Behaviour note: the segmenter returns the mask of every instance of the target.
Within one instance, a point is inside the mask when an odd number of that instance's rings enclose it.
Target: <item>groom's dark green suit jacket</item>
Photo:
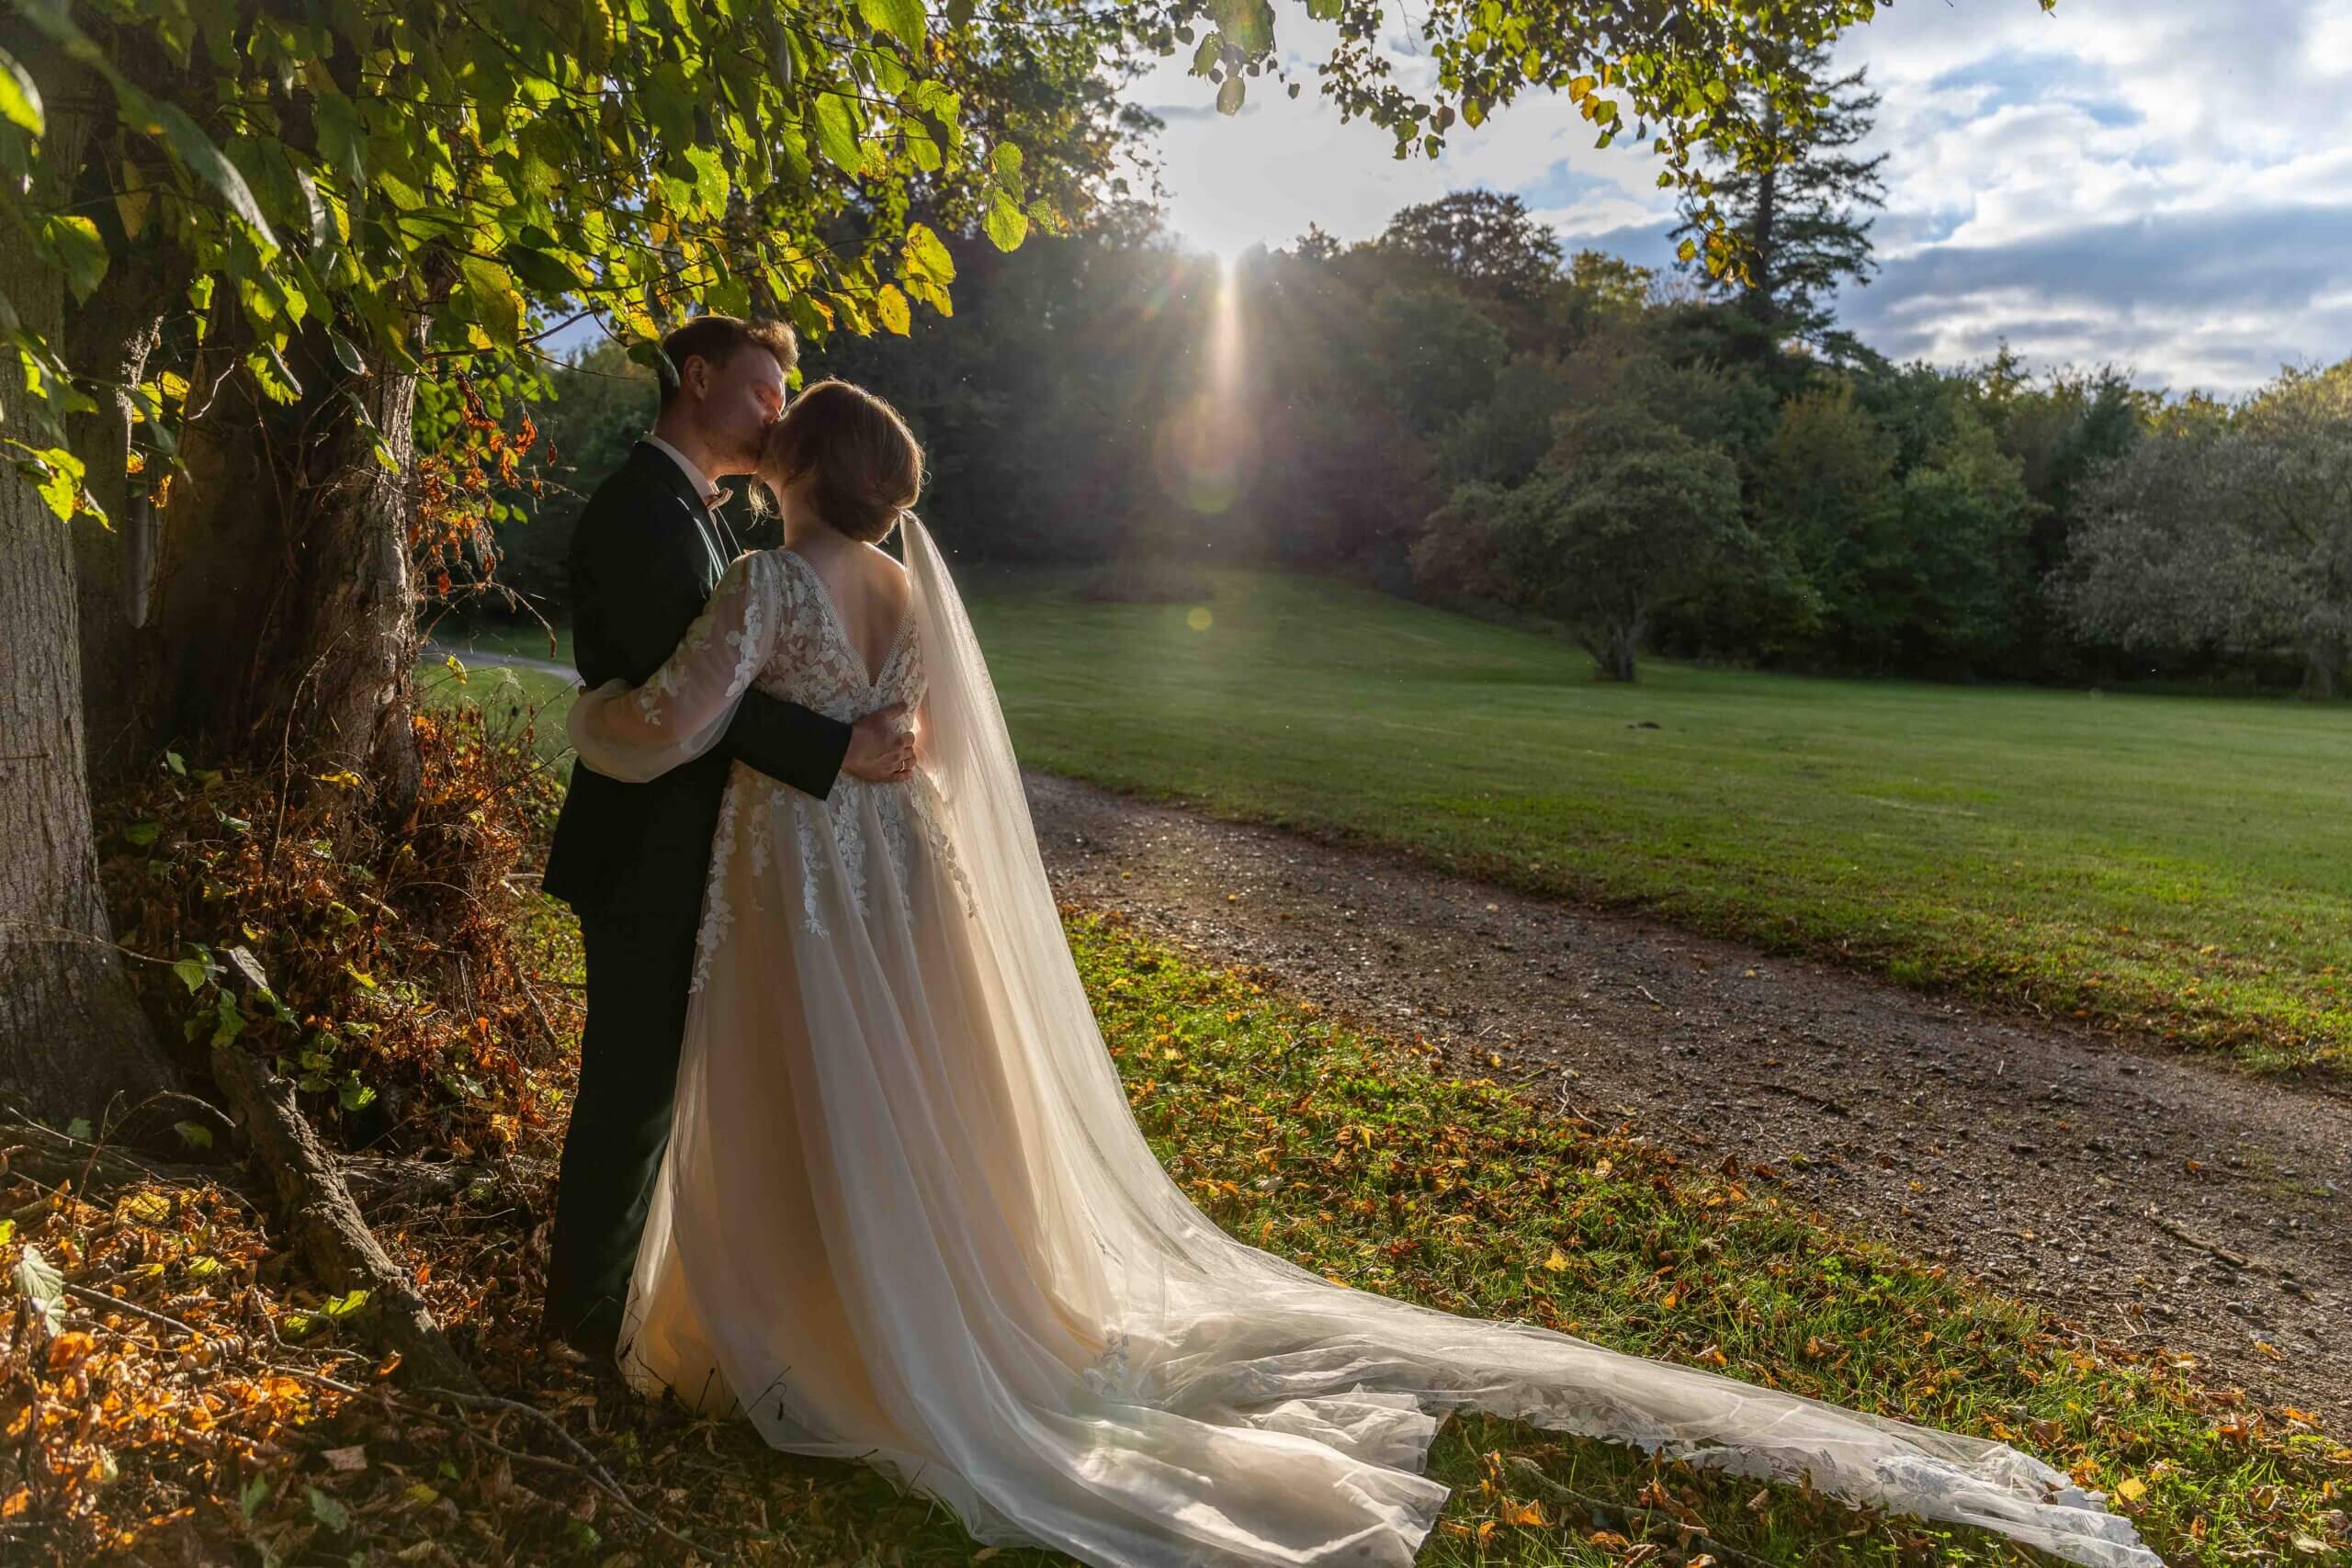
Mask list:
[[[851,726],[755,690],[747,694],[721,740],[704,755],[645,784],[622,783],[575,765],[550,849],[542,886],[582,913],[630,914],[640,919],[696,921],[724,786],[734,760],[818,798],[828,796],[850,743]],[[641,441],[623,467],[598,486],[579,521],[569,557],[576,668],[590,688],[616,677],[636,684],[664,663],[699,613],[734,550],[732,536],[704,506],[677,462]]]

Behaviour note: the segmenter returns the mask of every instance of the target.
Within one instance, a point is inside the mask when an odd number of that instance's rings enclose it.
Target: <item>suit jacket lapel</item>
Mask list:
[[[703,502],[678,464],[659,449],[640,440],[632,449],[632,458],[645,465],[686,514],[702,549],[705,563],[704,586],[707,592],[716,587],[728,564],[739,551],[733,547],[733,537]]]

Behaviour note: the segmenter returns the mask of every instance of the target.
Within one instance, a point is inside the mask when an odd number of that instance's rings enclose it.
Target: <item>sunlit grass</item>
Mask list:
[[[1569,645],[1315,579],[1229,571],[1204,606],[1089,603],[1055,574],[975,576],[973,613],[1024,763],[1239,818],[1343,834],[1535,890],[1634,906],[1700,928],[1832,955],[1918,984],[2177,1035],[2265,1068],[2352,1066],[2352,707],[2272,700],[2169,697],[1799,678],[1645,663],[1638,685],[1604,684]]]
[[[575,692],[571,679],[534,669],[481,662],[467,663],[460,655],[443,659],[420,660],[415,671],[417,701],[427,709],[470,705],[482,711],[491,734],[501,739],[526,742],[560,777],[568,779],[574,761],[563,724]]]

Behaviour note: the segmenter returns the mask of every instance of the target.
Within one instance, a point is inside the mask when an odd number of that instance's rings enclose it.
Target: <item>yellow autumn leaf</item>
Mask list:
[[[1555,1247],[1542,1266],[1547,1270],[1555,1272],[1563,1271],[1568,1268],[1568,1261],[1558,1247]]]
[[[2135,1477],[2127,1477],[2118,1484],[2115,1490],[2118,1496],[2127,1501],[2137,1502],[2145,1496],[2147,1489],[2145,1483]]]

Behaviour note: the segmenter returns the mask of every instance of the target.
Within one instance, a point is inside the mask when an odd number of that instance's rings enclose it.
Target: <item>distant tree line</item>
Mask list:
[[[1876,96],[1812,56],[1820,112],[1784,136],[1783,158],[1724,165],[1707,192],[1685,195],[1683,263],[1665,276],[1592,251],[1573,254],[1512,196],[1470,190],[1400,211],[1378,238],[1345,246],[1316,228],[1283,251],[1252,250],[1229,269],[1171,247],[1139,204],[1085,231],[1035,238],[1014,253],[956,241],[956,312],[899,337],[835,335],[803,368],[862,382],[901,406],[931,449],[927,521],[967,558],[1093,564],[1133,580],[1136,564],[1260,563],[1347,574],[1433,602],[1556,623],[1589,649],[1602,675],[1633,680],[1642,652],[1810,671],[2075,682],[2148,679],[2338,691],[2352,642],[2352,370],[2292,371],[2235,404],[2145,392],[2117,367],[2029,375],[2010,351],[1958,369],[1888,363],[1839,327],[1829,307],[1838,286],[1868,282],[1878,161],[1853,156]],[[616,348],[554,373],[558,476],[582,491],[645,424],[651,389]],[[554,603],[573,497],[506,531],[508,582]],[[1703,241],[1724,222],[1746,243],[1747,265],[1726,267]]]

